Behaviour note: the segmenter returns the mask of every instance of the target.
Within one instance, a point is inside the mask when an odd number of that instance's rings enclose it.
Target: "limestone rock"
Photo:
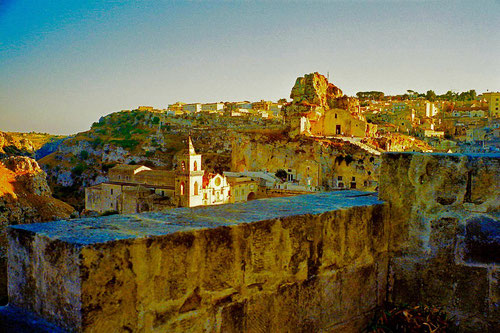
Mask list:
[[[68,218],[74,209],[61,201],[54,199],[51,195],[51,191],[47,183],[45,172],[41,169],[36,161],[28,157],[14,156],[0,160],[0,303],[3,302],[6,296],[6,279],[5,275],[6,267],[6,252],[7,248],[6,233],[6,229],[8,225],[22,224],[55,220]]]
[[[297,79],[289,97],[293,99],[293,103],[299,103],[304,101],[308,103],[321,106],[325,108],[330,108],[332,105],[334,100],[343,96],[343,91],[333,84],[328,82],[329,81],[324,76],[316,72],[315,73],[307,74],[302,77],[297,78]]]
[[[0,131],[0,157],[6,156],[19,155],[26,155],[30,156],[34,154],[35,148],[34,144],[29,140],[25,138],[16,136],[9,133],[4,132]]]
[[[337,109],[347,117],[359,118],[358,109],[359,104],[358,100],[344,95],[341,89],[329,82],[326,77],[316,72],[298,78],[291,92],[292,102],[284,106],[282,110],[284,115],[285,124],[289,132],[289,137],[294,137],[299,134],[309,132],[310,129],[304,129],[308,126],[303,122],[305,118],[310,122],[324,122],[323,116],[331,110]]]
[[[460,325],[460,331],[499,331],[493,328],[500,322],[498,298],[490,291],[499,289],[496,275],[498,270],[500,243],[500,193],[498,185],[500,181],[500,155],[490,154],[470,155],[389,153],[383,155],[380,178],[380,198],[387,201],[391,206],[392,232],[392,247],[397,248],[402,247],[402,256],[391,259],[391,300],[400,304],[425,304],[439,307],[451,314]]]

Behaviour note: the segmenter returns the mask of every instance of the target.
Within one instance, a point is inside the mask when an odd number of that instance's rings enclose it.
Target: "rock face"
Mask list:
[[[36,161],[27,157],[15,156],[0,160],[0,302],[4,302],[6,295],[6,280],[5,276],[6,268],[6,253],[7,249],[6,236],[6,229],[8,225],[50,221],[52,220],[68,218],[74,210],[72,207],[56,199],[52,198],[50,189],[47,184],[45,171],[41,170]]]
[[[317,135],[328,135],[324,133],[334,132],[337,124],[342,127],[338,134],[341,132],[347,135],[363,136],[365,131],[366,124],[355,120],[362,120],[362,116],[358,114],[358,107],[359,103],[357,99],[348,97],[343,94],[342,90],[333,84],[328,82],[326,77],[316,72],[297,78],[291,93],[292,102],[287,105],[283,108],[285,123],[288,129],[290,136],[294,137],[299,134],[306,133]],[[335,112],[334,119],[330,119],[330,113],[332,116]],[[358,130],[350,127],[359,127]],[[337,111],[332,113],[333,109]]]
[[[240,135],[233,139],[232,158],[231,170],[236,172],[247,171],[268,171],[274,173],[279,169],[292,169],[296,172],[299,182],[308,175],[313,178],[313,186],[321,187],[326,190],[336,187],[339,175],[350,184],[354,176],[357,189],[375,190],[378,179],[380,160],[380,156],[375,155],[348,142],[334,139],[318,139],[301,136],[292,140],[283,133],[280,138],[264,135],[255,135],[250,136]]]
[[[386,219],[386,205],[377,200],[376,196],[354,191],[343,191],[274,199],[256,200],[242,204],[215,206],[192,209],[177,209],[166,212],[106,217],[12,227],[9,232],[10,251],[9,258],[9,306],[30,311],[66,329],[78,332],[310,332],[360,332],[371,317],[373,309],[384,301],[386,292],[390,220]]]
[[[0,131],[0,157],[10,156],[15,155],[23,155],[32,156],[35,151],[35,147],[33,143],[29,140],[25,138],[16,136],[9,133],[4,132]]]
[[[392,301],[405,304],[424,304],[442,307],[455,318],[463,331],[500,332],[500,286],[499,282],[500,224],[500,155],[411,154],[405,153],[392,153],[383,155],[380,179],[380,198],[391,204],[391,220],[401,232],[392,235],[392,247],[402,249],[402,255],[392,259],[390,264],[391,274]]]
[[[333,108],[336,99],[343,97],[343,91],[333,84],[328,82],[324,76],[316,72],[315,73],[307,74],[303,77],[298,77],[289,97],[293,99],[293,103],[299,103],[304,101],[308,103],[320,106],[326,108]]]

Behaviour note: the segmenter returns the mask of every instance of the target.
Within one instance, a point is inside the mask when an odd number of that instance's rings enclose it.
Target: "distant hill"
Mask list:
[[[24,156],[35,157],[36,151],[43,147],[45,145],[51,143],[56,142],[65,138],[65,136],[59,135],[53,135],[45,133],[34,133],[4,132],[0,131],[0,157],[15,156]]]
[[[64,140],[58,145],[56,150],[39,160],[40,165],[48,173],[48,181],[56,197],[69,203],[80,211],[84,208],[84,188],[105,181],[108,169],[118,163],[133,164],[144,164],[151,167],[171,170],[177,163],[176,154],[185,147],[186,136],[191,135],[197,151],[203,155],[203,168],[210,172],[221,172],[230,170],[231,158],[231,136],[238,131],[245,129],[261,129],[265,127],[279,128],[281,124],[277,121],[266,121],[256,118],[239,118],[221,115],[200,113],[192,115],[168,116],[161,112],[133,110],[112,113],[93,123],[91,129],[77,134]]]

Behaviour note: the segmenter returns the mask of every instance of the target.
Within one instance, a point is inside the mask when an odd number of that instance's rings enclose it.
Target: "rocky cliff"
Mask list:
[[[38,150],[44,145],[55,142],[64,138],[64,136],[58,135],[54,135],[43,133],[32,133],[4,132],[0,131],[0,157],[13,156],[25,156],[34,157]]]
[[[0,160],[0,304],[6,295],[5,284],[6,263],[5,262],[7,246],[6,236],[5,232],[8,225],[22,224],[55,220],[68,218],[74,210],[72,207],[52,197],[51,192],[46,180],[46,174],[39,166],[37,162],[31,158],[19,156],[14,156]]]
[[[30,156],[34,153],[35,149],[34,144],[28,139],[14,135],[10,133],[2,132],[0,130],[0,157],[15,155],[25,155]]]
[[[318,106],[327,109],[339,108],[348,110],[351,107],[357,104],[357,99],[348,97],[343,94],[342,90],[332,83],[328,82],[327,78],[317,72],[308,74],[298,78],[297,79],[289,97],[293,100],[291,104],[295,106],[299,104],[308,104]]]
[[[240,133],[233,139],[232,158],[231,167],[233,171],[261,171],[266,170],[273,173],[280,169],[294,169],[297,175],[304,177],[308,174],[312,177],[318,177],[318,185],[326,190],[336,187],[338,176],[343,177],[344,184],[350,183],[354,179],[357,188],[374,190],[378,180],[378,171],[380,163],[380,156],[372,154],[351,143],[335,139],[320,139],[300,136],[293,139],[288,138],[286,133],[248,133],[244,135]]]
[[[359,102],[356,98],[352,98],[344,95],[341,89],[329,82],[325,76],[315,72],[316,73],[307,74],[297,79],[290,95],[293,101],[283,108],[285,123],[291,137],[293,137],[300,133],[301,122],[300,118],[306,116],[315,121],[324,116],[326,111],[334,109],[344,110],[351,114],[354,118],[359,118],[359,114],[357,114]]]
[[[144,164],[151,167],[170,170],[176,166],[177,160],[176,156],[185,146],[185,140],[190,133],[198,153],[203,155],[203,168],[210,172],[221,172],[230,170],[231,143],[229,133],[243,129],[282,126],[278,121],[255,119],[249,119],[210,114],[201,114],[177,116],[168,116],[164,113],[134,110],[113,113],[101,118],[98,122],[94,123],[89,131],[76,134],[59,144],[54,151],[39,160],[40,165],[48,173],[48,182],[56,197],[67,202],[80,211],[84,208],[84,188],[105,181],[108,169],[118,163],[133,164]]]

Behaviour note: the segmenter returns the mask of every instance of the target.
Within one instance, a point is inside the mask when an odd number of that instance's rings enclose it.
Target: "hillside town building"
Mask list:
[[[240,202],[255,199],[257,195],[258,182],[249,177],[227,177],[223,175],[208,173],[201,169],[202,162],[201,155],[197,154],[189,137],[188,142],[188,148],[181,152],[177,169],[173,171],[163,170],[156,170],[140,165],[118,165],[110,169],[108,175],[109,181],[92,186],[85,189],[85,204],[86,210],[102,213],[110,211],[115,211],[122,214],[135,213],[147,211],[156,211],[173,207],[189,207],[215,205],[229,203]]]

